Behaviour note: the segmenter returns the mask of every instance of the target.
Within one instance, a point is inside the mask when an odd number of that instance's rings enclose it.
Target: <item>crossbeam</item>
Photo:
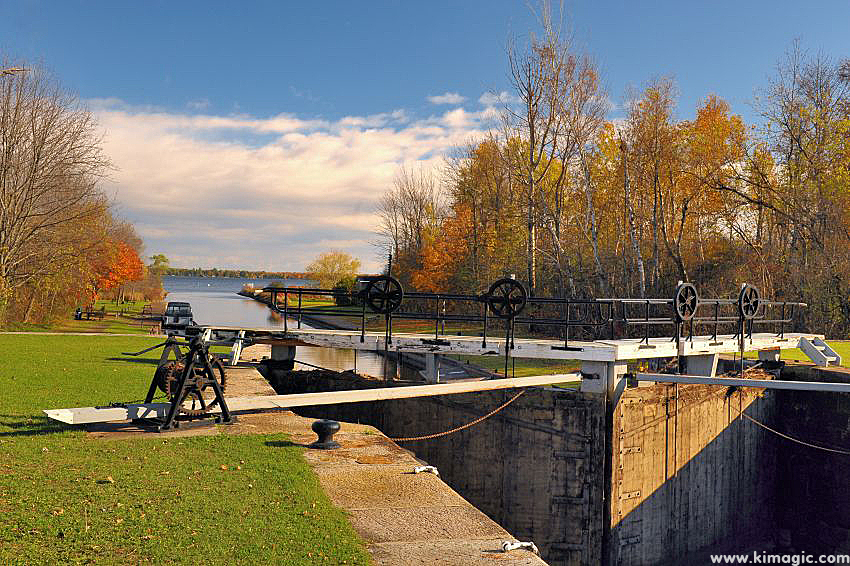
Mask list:
[[[267,396],[225,398],[230,411],[253,411],[269,409],[285,409],[294,407],[410,398],[559,384],[577,385],[582,381],[579,373],[496,379],[477,381],[427,385],[390,387],[359,390],[337,391]],[[70,424],[82,424],[164,417],[171,405],[166,403],[149,403],[104,407],[84,407],[60,409],[50,409],[42,411],[51,419]],[[219,411],[217,406],[212,412]]]
[[[754,379],[723,377],[712,377],[689,375],[655,374],[644,373],[626,374],[627,378],[632,377],[638,381],[647,381],[661,383],[674,383],[691,384],[714,385],[732,387],[756,387],[772,389],[838,392],[845,392],[850,393],[850,383],[834,383]]]

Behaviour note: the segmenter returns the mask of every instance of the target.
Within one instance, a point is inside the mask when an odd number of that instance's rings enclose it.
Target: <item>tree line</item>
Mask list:
[[[185,268],[169,267],[164,271],[164,275],[183,276],[206,277],[224,277],[254,279],[304,279],[308,278],[308,274],[304,272],[278,272],[259,270],[229,269],[209,268]]]
[[[541,36],[532,38],[524,50],[510,48],[508,60],[516,100],[503,108],[500,127],[449,156],[442,171],[401,169],[379,204],[381,245],[394,256],[394,272],[407,286],[426,291],[482,291],[496,278],[514,274],[535,295],[578,297],[670,297],[679,281],[693,281],[704,297],[731,297],[743,281],[757,285],[763,296],[810,302],[801,324],[835,336],[847,336],[850,319],[850,207],[850,62],[808,55],[795,43],[753,103],[759,123],[747,124],[717,95],[708,95],[699,103],[694,120],[676,120],[676,84],[670,78],[657,78],[630,96],[623,120],[610,121],[607,99],[594,63],[565,41],[546,17]]]
[[[111,167],[102,151],[97,126],[89,111],[42,69],[0,59],[0,131],[0,322],[42,322],[69,315],[73,307],[112,294],[122,298],[128,283],[137,282],[137,291],[153,294],[159,290],[158,281],[151,280],[145,285],[147,274],[141,259],[144,245],[131,224],[117,217],[99,184]]]

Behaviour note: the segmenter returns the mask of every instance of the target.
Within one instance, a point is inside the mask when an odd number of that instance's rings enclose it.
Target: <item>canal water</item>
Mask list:
[[[309,282],[299,279],[255,279],[239,278],[163,276],[162,281],[167,294],[166,301],[183,301],[191,304],[195,322],[200,325],[215,325],[254,328],[279,328],[283,326],[283,320],[262,303],[236,294],[247,282],[259,289],[275,281],[291,286],[302,286]],[[336,371],[351,370],[355,368],[355,353],[357,372],[383,378],[385,361],[383,357],[371,352],[352,350],[298,346],[296,357],[298,361]],[[393,360],[386,360],[386,371],[395,376],[396,369]],[[313,369],[303,364],[296,364],[296,369]],[[289,321],[294,329],[295,321]],[[310,327],[302,322],[302,327]]]

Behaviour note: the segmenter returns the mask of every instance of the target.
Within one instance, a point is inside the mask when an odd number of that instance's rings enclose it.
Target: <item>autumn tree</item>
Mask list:
[[[433,171],[424,169],[410,170],[402,166],[393,178],[393,184],[380,200],[377,211],[379,218],[378,232],[381,239],[379,246],[393,257],[393,265],[398,267],[399,273],[407,274],[421,266],[420,259],[421,253],[429,237],[433,235],[441,217],[440,189],[439,182]]]
[[[170,260],[163,254],[156,254],[148,258],[152,261],[148,266],[148,270],[160,277],[166,273],[169,267]]]
[[[70,94],[62,88],[42,70],[24,65],[15,65],[27,71],[0,76],[0,312],[1,319],[9,308],[22,301],[33,303],[34,287],[45,286],[48,280],[60,281],[68,271],[65,266],[78,263],[88,251],[86,247],[95,244],[77,229],[84,224],[95,221],[106,209],[105,200],[97,185],[108,164],[101,151],[95,124],[89,112]],[[8,62],[0,67],[12,67]]]
[[[343,279],[356,277],[361,265],[360,260],[344,252],[338,251],[329,251],[321,254],[312,262],[307,266],[306,271],[309,278],[317,281],[319,287],[325,289],[330,289]]]
[[[527,284],[539,294],[581,296],[670,296],[678,280],[692,280],[706,296],[726,296],[742,282],[757,283],[764,295],[809,301],[803,325],[844,336],[850,323],[850,189],[850,62],[808,56],[795,46],[754,104],[763,123],[748,126],[721,97],[709,94],[692,110],[693,119],[677,119],[676,84],[669,78],[654,79],[628,100],[624,119],[605,123],[604,97],[594,67],[573,52],[544,15],[544,34],[530,41],[527,52],[510,52],[509,63],[518,102],[509,102],[502,131],[460,147],[447,162],[440,200],[433,198],[433,184],[413,182],[405,171],[381,203],[381,230],[386,249],[394,253],[399,276],[420,290],[472,292],[502,275],[526,271]]]
[[[770,278],[776,287],[806,298],[814,304],[805,314],[827,330],[837,329],[842,333],[850,322],[850,266],[845,258],[850,239],[848,232],[848,187],[850,182],[850,81],[845,75],[847,62],[839,63],[823,55],[809,56],[796,43],[779,65],[769,84],[756,100],[756,107],[763,120],[759,144],[748,147],[746,165],[731,183],[718,183],[718,187],[758,215],[761,239],[749,249],[761,251],[760,256],[771,265]]]
[[[116,301],[123,302],[123,286],[127,283],[139,281],[144,277],[144,267],[138,254],[128,243],[120,241],[112,241],[108,255],[96,276],[94,283],[95,296],[105,291],[116,290]]]

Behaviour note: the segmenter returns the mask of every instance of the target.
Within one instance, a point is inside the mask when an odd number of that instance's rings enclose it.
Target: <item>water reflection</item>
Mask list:
[[[266,286],[268,281],[247,280],[223,278],[165,277],[162,281],[168,294],[167,301],[185,301],[191,304],[195,321],[202,325],[232,326],[250,328],[278,328],[283,326],[283,317],[263,304],[236,294],[244,282],[250,282],[258,286]],[[297,361],[336,371],[355,370],[359,373],[379,377],[384,377],[384,366],[391,377],[396,375],[396,362],[370,352],[327,348],[298,346],[296,357]],[[413,369],[402,367],[402,377],[415,378]],[[307,366],[298,364],[295,369],[313,369]],[[291,327],[295,329],[297,322],[289,320]],[[310,327],[302,323],[302,328]]]

